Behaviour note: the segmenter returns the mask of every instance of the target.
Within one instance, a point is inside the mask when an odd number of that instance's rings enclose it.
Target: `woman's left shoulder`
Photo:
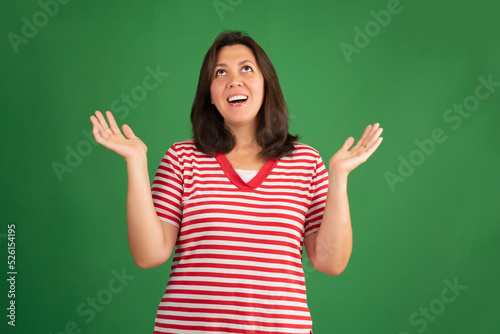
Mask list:
[[[293,142],[294,147],[294,151],[293,153],[294,155],[299,154],[299,155],[303,154],[305,155],[317,157],[321,155],[319,153],[316,149],[309,145],[299,142]]]

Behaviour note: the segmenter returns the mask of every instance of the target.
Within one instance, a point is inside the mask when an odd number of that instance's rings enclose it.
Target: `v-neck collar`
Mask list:
[[[239,175],[235,170],[225,155],[219,152],[217,152],[215,157],[225,174],[228,178],[234,185],[240,189],[245,190],[253,190],[259,187],[267,177],[278,162],[278,160],[275,160],[273,156],[268,160],[253,178],[247,183],[243,181]]]

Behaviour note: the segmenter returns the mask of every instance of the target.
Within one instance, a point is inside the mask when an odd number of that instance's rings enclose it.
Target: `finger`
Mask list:
[[[117,134],[121,134],[121,132],[111,112],[110,111],[106,111],[106,113],[110,126],[111,129],[113,133]]]
[[[354,142],[354,138],[352,136],[346,139],[346,140],[340,149],[342,151],[348,151],[350,147],[351,147]]]
[[[383,130],[383,128],[379,128],[375,133],[373,133],[371,137],[367,140],[366,144],[365,149],[369,149],[370,147],[374,145],[380,136]]]
[[[357,158],[359,159],[360,163],[364,163],[375,151],[378,147],[382,141],[384,139],[381,137],[377,139],[377,140],[369,149],[357,152]]]
[[[368,155],[367,158],[372,155],[381,143],[383,139],[383,137],[379,137],[371,147],[366,151]]]
[[[360,147],[364,150],[368,148],[375,142],[379,135],[380,135],[381,131],[379,127],[380,123],[375,123],[370,130],[370,131],[364,139],[362,143],[360,143]]]
[[[96,116],[99,121],[100,127],[99,129],[106,134],[111,135],[113,134],[112,130],[109,127],[101,112],[97,110],[96,112]],[[104,135],[102,132],[101,135]],[[106,138],[107,136],[103,137]]]
[[[125,135],[128,139],[133,139],[137,138],[130,127],[126,124],[123,124],[122,128]]]
[[[351,151],[355,151],[364,146],[365,144],[366,139],[369,135],[372,129],[372,125],[368,125],[365,129],[361,137],[357,143],[352,149]]]
[[[104,138],[100,135],[100,131],[99,129],[100,125],[99,122],[96,117],[92,115],[93,116],[90,116],[91,121],[93,124],[93,128],[92,132],[97,143],[102,144],[103,141],[104,143]]]
[[[373,139],[373,137],[379,129],[380,124],[379,123],[375,123],[370,130],[370,131],[367,135],[365,139],[364,145],[362,146],[367,147],[369,142]]]
[[[95,138],[98,143],[103,144],[108,136],[109,136],[107,132],[105,131],[100,122],[96,117],[92,115],[91,118],[91,120],[94,126],[93,129],[93,133]]]

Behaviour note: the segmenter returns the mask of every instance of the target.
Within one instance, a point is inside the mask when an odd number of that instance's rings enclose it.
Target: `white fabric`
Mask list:
[[[250,170],[234,169],[245,183],[248,183],[252,178],[256,176],[259,171],[260,170]]]

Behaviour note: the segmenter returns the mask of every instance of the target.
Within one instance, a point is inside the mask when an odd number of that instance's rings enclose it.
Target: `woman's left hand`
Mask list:
[[[384,129],[379,128],[380,123],[376,123],[372,126],[368,124],[361,138],[355,146],[349,151],[349,148],[354,144],[354,137],[349,137],[345,142],[341,149],[335,153],[329,161],[329,171],[338,175],[343,175],[347,176],[351,171],[368,159],[379,146],[383,139],[380,135]]]

